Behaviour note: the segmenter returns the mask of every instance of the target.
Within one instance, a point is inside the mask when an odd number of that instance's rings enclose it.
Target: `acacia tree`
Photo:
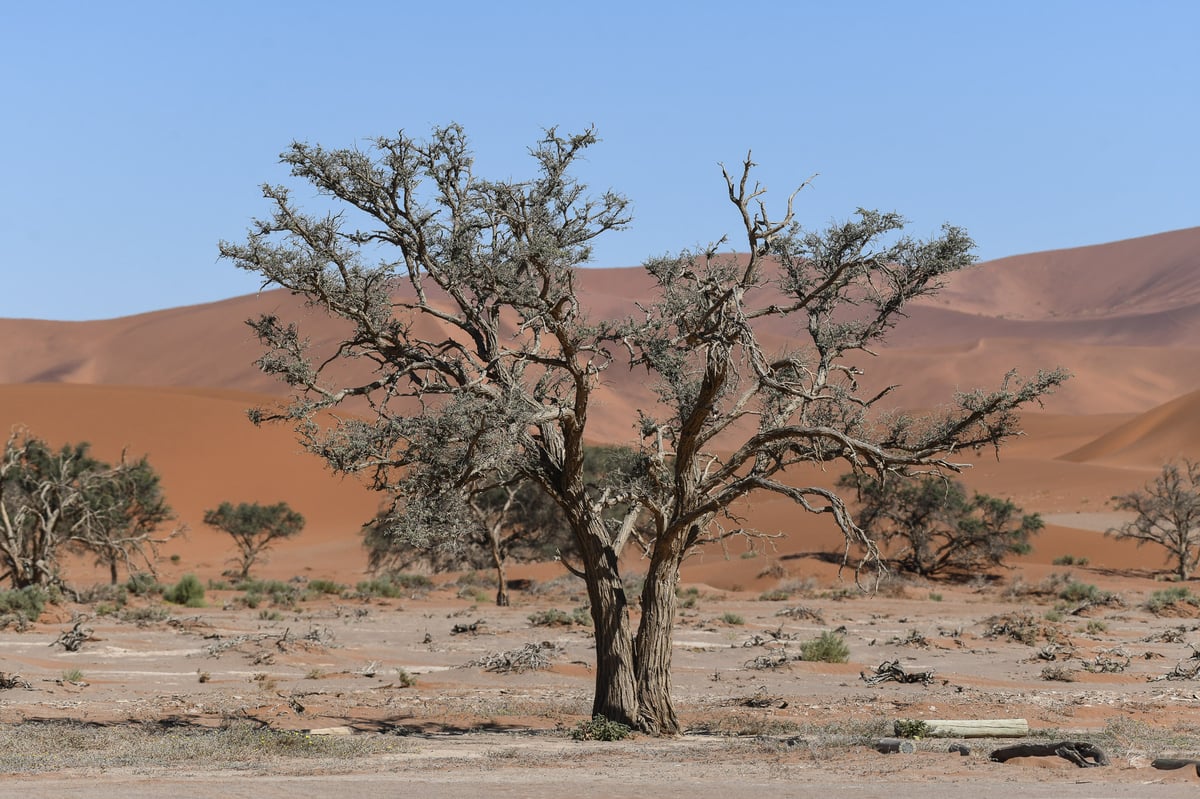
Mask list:
[[[1106,533],[1120,539],[1133,539],[1139,546],[1148,542],[1165,548],[1169,561],[1174,563],[1176,575],[1181,580],[1188,580],[1200,562],[1200,462],[1186,459],[1164,465],[1159,475],[1141,490],[1111,498],[1117,510],[1133,511],[1137,514],[1135,519]]]
[[[978,493],[969,496],[961,482],[934,475],[909,480],[891,479],[881,480],[869,473],[843,475],[838,486],[855,490],[858,501],[855,521],[867,535],[889,545],[889,559],[897,568],[927,577],[951,571],[962,573],[999,566],[1009,555],[1026,553],[1030,550],[1029,539],[1045,525],[1037,514],[1025,514],[1011,501]]]
[[[592,240],[627,223],[627,200],[611,191],[594,197],[571,175],[572,163],[597,139],[592,131],[565,137],[551,129],[531,152],[539,170],[527,181],[489,181],[476,176],[463,130],[449,125],[422,142],[403,134],[376,139],[368,152],[295,143],[281,156],[293,173],[342,206],[342,213],[305,214],[281,185],[263,187],[274,213],[254,224],[245,243],[221,243],[221,255],[351,324],[335,352],[313,350],[296,325],[268,314],[250,322],[268,351],[257,363],[295,388],[288,405],[251,411],[252,421],[291,420],[305,446],[341,472],[366,474],[376,488],[400,497],[392,534],[417,543],[459,534],[471,524],[461,493],[490,474],[518,474],[538,484],[559,507],[575,539],[594,621],[597,665],[593,713],[652,732],[671,734],[679,729],[670,694],[671,641],[680,564],[690,550],[725,533],[731,505],[755,491],[782,494],[810,512],[830,514],[849,541],[877,554],[834,490],[784,481],[789,467],[839,460],[880,473],[958,468],[954,451],[999,443],[1017,431],[1017,410],[1066,378],[1059,370],[1021,381],[1010,375],[995,391],[959,394],[951,406],[924,418],[872,413],[886,392],[862,393],[857,361],[889,331],[909,301],[937,290],[943,276],[973,262],[970,237],[952,226],[930,242],[902,237],[900,216],[867,211],[821,232],[804,232],[794,223],[791,200],[777,218],[768,215],[748,157],[738,174],[722,173],[747,254],[722,256],[715,247],[646,263],[657,290],[633,318],[588,319],[576,290],[576,269],[590,258]],[[614,364],[645,371],[657,397],[631,434],[637,466],[597,492],[587,490],[583,474],[584,444],[596,389]],[[642,516],[647,519],[646,552],[649,564],[635,633],[620,573],[620,557]],[[759,343],[758,326],[785,320],[800,340],[787,352],[770,352]],[[362,414],[335,420],[318,412],[353,401]],[[620,504],[630,509],[616,520],[605,512]]]
[[[225,532],[232,537],[238,550],[239,577],[244,580],[249,577],[250,570],[265,550],[278,540],[292,537],[300,533],[305,523],[303,516],[290,508],[285,501],[267,506],[256,503],[240,503],[236,506],[224,501],[215,509],[205,510],[203,522]]]
[[[510,600],[507,588],[507,565],[510,560],[558,557],[577,575],[581,571],[571,566],[574,553],[566,521],[560,509],[540,486],[516,474],[507,479],[478,482],[463,492],[463,499],[474,522],[457,536],[428,541],[425,546],[415,547],[409,538],[397,537],[394,530],[397,518],[404,514],[404,507],[394,501],[364,528],[364,545],[368,551],[368,564],[372,571],[411,568],[418,564],[427,565],[436,571],[489,568],[495,570],[498,587],[496,601],[498,606],[507,606]],[[637,452],[629,448],[604,446],[588,446],[584,459],[585,489],[602,505],[608,504],[600,495],[618,474],[626,474],[637,465]],[[615,520],[630,511],[630,503],[609,508],[607,516]]]
[[[178,533],[175,529],[160,537],[153,535],[159,526],[173,516],[163,497],[158,476],[145,457],[133,462],[123,457],[115,467],[91,457],[88,443],[68,444],[56,450],[26,432],[15,430],[6,443],[0,467],[0,569],[15,588],[37,585],[61,584],[59,554],[66,549],[89,551],[108,567],[114,584],[120,564],[132,569],[135,562],[154,573],[156,547]]]

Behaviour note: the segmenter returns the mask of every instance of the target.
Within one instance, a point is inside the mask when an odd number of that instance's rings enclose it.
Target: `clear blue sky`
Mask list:
[[[1200,225],[1200,4],[1193,0],[1124,2],[1032,0],[928,2],[489,2],[128,1],[0,2],[0,316],[89,320],[214,300],[258,290],[258,282],[216,257],[218,239],[241,239],[251,218],[268,212],[258,186],[288,179],[276,156],[294,138],[337,148],[402,129],[418,135],[449,121],[463,123],[478,152],[478,173],[519,178],[532,172],[526,149],[548,125],[571,131],[595,124],[604,142],[592,150],[583,176],[596,189],[614,188],[632,198],[635,223],[597,247],[596,266],[637,265],[646,257],[716,240],[737,224],[722,194],[718,162],[737,164],[752,148],[761,179],[778,201],[813,172],[820,175],[797,201],[800,220],[814,227],[863,207],[900,211],[923,236],[949,220],[970,230],[984,258],[1094,243]]]

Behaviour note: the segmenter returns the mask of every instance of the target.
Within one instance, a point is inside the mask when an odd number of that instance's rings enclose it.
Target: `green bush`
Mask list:
[[[0,614],[11,614],[19,616],[31,622],[36,621],[43,611],[50,597],[46,590],[38,586],[27,586],[20,589],[0,591]]]
[[[320,579],[309,581],[307,588],[311,591],[318,594],[323,594],[340,595],[347,587],[331,580]]]
[[[731,612],[724,612],[719,618],[721,622],[731,625],[742,625],[745,623],[745,619],[741,615]]]
[[[428,576],[396,572],[383,575],[370,580],[359,582],[356,587],[356,593],[361,598],[372,598],[376,597],[393,598],[402,598],[419,591],[426,591],[434,587],[432,581]]]
[[[835,632],[825,631],[817,638],[804,642],[801,646],[801,658],[805,661],[817,662],[840,663],[847,662],[849,658],[849,649],[843,637]]]
[[[1071,581],[1061,589],[1058,595],[1060,599],[1071,602],[1079,602],[1088,601],[1102,603],[1112,599],[1111,593],[1100,590],[1097,586],[1076,581]]]
[[[194,574],[185,574],[175,585],[168,588],[163,592],[163,599],[170,603],[193,608],[205,607],[205,587]]]
[[[579,741],[593,740],[610,742],[623,740],[629,738],[632,734],[631,728],[627,725],[609,720],[602,715],[596,715],[590,720],[581,722],[572,729],[571,734],[572,739]]]
[[[527,617],[533,626],[590,626],[591,618],[587,608],[577,607],[570,614],[556,608],[534,612]]]
[[[125,586],[129,593],[138,596],[144,596],[161,593],[163,589],[154,576],[147,573],[136,573],[130,575],[125,584]]]
[[[1189,588],[1182,586],[1176,586],[1165,590],[1155,591],[1147,601],[1145,606],[1153,613],[1158,614],[1179,603],[1184,603],[1195,606],[1200,606],[1200,598],[1190,592]]]

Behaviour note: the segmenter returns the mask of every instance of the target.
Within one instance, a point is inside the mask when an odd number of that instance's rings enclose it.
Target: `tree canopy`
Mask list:
[[[303,516],[290,508],[286,502],[280,502],[273,505],[262,505],[258,503],[240,503],[236,506],[229,502],[223,502],[215,509],[206,510],[203,519],[204,523],[226,532],[233,540],[238,551],[237,561],[240,568],[239,578],[246,579],[252,567],[275,541],[292,537],[300,533],[306,523]]]
[[[463,497],[482,481],[521,477],[538,486],[559,507],[576,542],[598,642],[594,714],[661,734],[679,730],[670,695],[671,634],[680,564],[699,545],[742,530],[735,503],[755,492],[773,492],[834,520],[850,542],[878,554],[835,491],[791,479],[793,467],[837,461],[879,474],[962,469],[962,450],[997,445],[1018,432],[1018,409],[1050,391],[1067,377],[1057,369],[1024,379],[1009,374],[993,390],[958,393],[945,408],[924,416],[879,412],[890,389],[865,393],[858,383],[864,364],[913,299],[935,293],[945,276],[974,262],[966,232],[950,225],[929,241],[904,236],[900,215],[860,209],[850,220],[810,231],[796,223],[790,196],[777,216],[769,212],[750,157],[735,172],[721,171],[738,232],[737,255],[718,244],[649,260],[644,269],[654,288],[622,318],[588,318],[577,288],[577,269],[591,258],[591,242],[629,222],[628,200],[611,190],[594,196],[571,174],[574,163],[598,140],[593,130],[566,136],[552,129],[530,150],[536,172],[526,180],[479,178],[464,131],[451,124],[420,140],[405,134],[376,138],[367,149],[334,149],[296,142],[281,155],[293,177],[316,187],[337,210],[306,214],[283,185],[263,187],[273,213],[253,224],[244,243],[221,242],[221,255],[348,323],[348,332],[331,351],[310,344],[295,321],[268,315],[249,321],[266,349],[258,365],[294,388],[288,404],[252,411],[253,421],[291,421],[305,446],[341,473],[358,474],[398,499],[391,534],[416,544],[463,535],[472,522]],[[614,369],[632,369],[653,392],[624,443],[636,453],[635,463],[593,491],[584,478],[584,452],[598,389]],[[620,572],[620,557],[642,519],[648,568],[635,632]],[[764,346],[758,332],[768,322],[792,333],[786,348]],[[360,413],[323,417],[323,410],[352,405]]]

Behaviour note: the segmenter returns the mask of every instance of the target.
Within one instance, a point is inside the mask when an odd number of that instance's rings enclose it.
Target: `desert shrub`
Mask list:
[[[84,674],[79,668],[71,668],[63,672],[61,676],[61,682],[80,683],[84,681]]]
[[[619,741],[629,738],[632,734],[631,728],[627,725],[609,720],[602,715],[596,715],[592,719],[580,722],[571,732],[572,739],[579,741]]]
[[[1043,668],[1041,674],[1041,678],[1046,681],[1075,682],[1074,672],[1070,669],[1061,665],[1051,665]]]
[[[1058,597],[1068,602],[1080,602],[1087,601],[1097,603],[1104,603],[1110,601],[1113,597],[1112,593],[1100,590],[1097,586],[1076,581],[1071,581],[1059,591]]]
[[[130,575],[125,584],[127,591],[135,596],[147,596],[162,593],[163,588],[158,582],[154,575],[142,572],[138,572]]]
[[[726,624],[733,625],[742,625],[745,623],[745,619],[741,615],[731,612],[724,612],[719,618],[720,621]]]
[[[0,615],[7,615],[16,616],[30,622],[36,621],[44,610],[46,605],[50,600],[50,595],[45,588],[33,584],[20,589],[0,591]]]
[[[792,593],[782,588],[776,588],[762,592],[759,597],[759,601],[787,601],[792,597]]]
[[[1146,608],[1156,615],[1161,613],[1180,604],[1185,604],[1193,606],[1200,606],[1200,598],[1190,592],[1189,588],[1182,586],[1175,586],[1167,589],[1156,591],[1148,598],[1145,604]]]
[[[304,591],[299,586],[276,580],[260,580],[246,579],[238,582],[234,585],[234,589],[246,592],[244,603],[247,607],[256,608],[260,604],[264,597],[269,596],[273,604],[286,608],[290,608],[303,599]]]
[[[694,586],[683,589],[677,586],[676,593],[679,608],[687,609],[691,609],[695,607],[700,597],[700,589]]]
[[[185,574],[175,585],[168,588],[163,592],[163,599],[170,603],[194,608],[205,607],[205,589],[203,584],[194,574]]]
[[[840,663],[848,661],[849,657],[849,649],[843,636],[831,631],[825,631],[817,638],[804,642],[801,646],[801,658],[805,661],[817,662]]]
[[[1075,566],[1084,567],[1088,565],[1089,561],[1088,557],[1077,557],[1069,554],[1065,554],[1054,559],[1051,564],[1058,566]]]
[[[346,590],[346,586],[330,580],[320,579],[309,581],[307,585],[309,591],[319,594],[324,594],[339,595]]]
[[[142,624],[163,621],[170,617],[170,612],[164,607],[156,605],[134,608],[127,608],[119,612],[118,617],[121,621]]]
[[[923,738],[929,733],[930,729],[926,721],[918,719],[898,719],[894,722],[893,731],[896,736],[903,738]]]
[[[415,686],[417,683],[417,678],[405,669],[401,667],[395,670],[396,678],[396,683],[399,687],[406,688]]]
[[[428,576],[399,572],[391,572],[365,581],[360,581],[356,587],[356,593],[361,598],[400,598],[427,591],[433,588],[433,582]]]
[[[591,618],[587,608],[577,607],[569,613],[556,608],[540,611],[530,614],[528,618],[531,624],[535,626],[590,626]]]
[[[120,584],[102,583],[78,590],[76,599],[81,603],[93,605],[101,603],[122,607],[126,604],[129,592],[126,586]]]
[[[1094,635],[1107,631],[1107,624],[1101,620],[1092,619],[1087,622],[1086,627],[1086,632]]]

